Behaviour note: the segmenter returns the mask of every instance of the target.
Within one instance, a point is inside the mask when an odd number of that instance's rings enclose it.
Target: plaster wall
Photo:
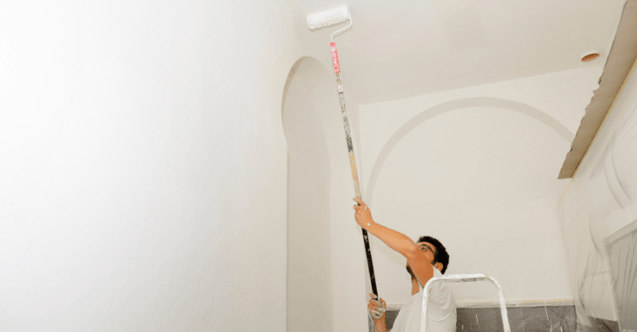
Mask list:
[[[623,91],[615,103],[578,169],[559,207],[561,220],[563,224],[570,279],[574,295],[579,323],[589,328],[596,324],[589,318],[597,318],[619,322],[622,331],[634,330],[637,326],[637,321],[634,316],[637,305],[637,290],[634,285],[637,278],[636,234],[637,226],[637,141],[635,134],[637,127],[637,78],[634,74],[626,82]],[[626,242],[617,246],[616,239]]]
[[[569,182],[555,179],[585,107],[591,98],[601,72],[600,67],[590,67],[550,74],[386,102],[360,106],[362,167],[363,177],[367,185],[365,198],[370,204],[377,222],[398,230],[413,238],[427,234],[439,238],[447,248],[451,256],[448,274],[485,273],[494,277],[501,283],[508,302],[571,302],[573,297],[569,283],[562,229],[557,212],[557,201]],[[404,267],[405,259],[374,238],[373,249],[379,292],[390,305],[400,305],[410,297],[409,277]],[[496,291],[488,284],[452,285],[459,305],[497,301]]]
[[[177,2],[113,1],[98,4],[67,1],[2,2],[0,14],[0,186],[0,331],[209,331],[286,330],[287,313],[288,175],[288,145],[283,134],[281,108],[287,75],[297,60],[307,56],[319,59],[297,74],[316,113],[302,121],[320,118],[325,140],[316,156],[330,155],[329,226],[331,287],[325,275],[320,276],[324,287],[330,288],[333,331],[360,331],[366,328],[365,260],[359,228],[353,220],[353,192],[341,121],[327,50],[316,52],[282,1],[186,1]],[[532,105],[574,132],[582,113],[574,114],[587,103],[600,70],[592,68],[359,107],[345,84],[351,126],[362,130],[353,132],[365,189],[374,182],[380,204],[375,212],[381,222],[394,213],[396,204],[386,196],[404,191],[415,200],[426,192],[382,176],[402,166],[407,151],[372,181],[370,173],[386,141],[405,123],[424,110],[444,102],[487,96]],[[544,139],[526,144],[520,136],[508,148],[548,149],[551,156],[568,148],[562,135],[507,113],[508,119],[530,135],[546,134]],[[392,275],[381,275],[403,263],[383,252],[375,254],[381,294],[391,301],[393,294],[407,294]],[[485,261],[477,272],[502,272],[537,257],[537,247],[526,246],[523,252]],[[485,209],[477,220],[471,213],[471,224],[495,226],[490,214],[494,209]],[[459,258],[449,268],[459,272],[475,272]],[[460,239],[448,245],[475,251],[476,245]],[[543,230],[554,230],[551,217],[542,214]],[[426,133],[418,133],[406,142],[431,141]],[[501,109],[481,109],[488,116],[499,119]],[[439,118],[453,128],[462,117]],[[555,238],[547,236],[540,245],[555,247]],[[324,160],[315,172],[327,179]],[[484,143],[499,141],[496,134],[485,136]],[[328,189],[317,179],[315,183],[323,196]],[[449,223],[438,233],[451,232],[455,226]],[[326,294],[321,310],[330,311]],[[445,211],[436,215],[459,221]],[[326,240],[324,225],[320,226],[321,240]],[[408,162],[423,166],[422,158]],[[528,220],[517,234],[530,228]],[[321,214],[326,213],[325,201],[321,201]],[[532,188],[550,188],[546,183]]]
[[[365,284],[366,269],[363,242],[360,229],[353,219],[354,192],[339,102],[333,75],[330,64],[326,65],[313,58],[304,58],[290,81],[289,97],[294,94],[307,96],[306,105],[317,112],[303,117],[300,121],[320,122],[329,154],[329,161],[331,172],[331,180],[329,184],[329,220],[311,219],[322,225],[310,225],[298,231],[302,233],[300,239],[292,239],[292,233],[288,241],[314,241],[317,233],[310,230],[327,226],[329,230],[330,248],[319,253],[312,253],[313,248],[308,247],[299,260],[316,256],[314,262],[304,262],[303,267],[312,270],[324,268],[321,262],[329,255],[330,267],[324,270],[331,269],[331,292],[324,292],[312,299],[313,305],[301,310],[311,310],[324,304],[326,299],[331,296],[333,327],[334,331],[361,331],[366,329],[367,320]],[[316,204],[315,200],[322,199],[315,195],[309,195],[300,187],[298,192],[294,194],[290,188],[289,196],[301,206],[292,206],[288,208],[307,210],[303,206]],[[358,128],[358,104],[355,98],[348,94],[345,87],[348,113],[351,127]],[[300,135],[306,140],[316,141],[320,133],[299,127]],[[301,284],[293,291],[299,295],[314,291],[306,289],[316,285],[300,280]],[[320,155],[307,147],[297,152],[305,156]],[[321,170],[305,173],[311,177],[321,177]],[[317,319],[322,313],[318,311],[306,314]],[[315,180],[297,179],[303,183]],[[300,91],[295,90],[293,84],[298,84]],[[312,329],[311,325],[306,325],[304,329]],[[290,179],[290,186],[296,180]],[[324,279],[323,272],[317,272]],[[355,141],[355,150],[359,152]],[[292,291],[288,283],[288,291]]]
[[[288,87],[283,110],[283,125],[288,145],[288,166],[287,217],[288,221],[287,242],[287,331],[332,331],[332,290],[330,226],[330,200],[331,170],[330,157],[326,139],[318,112],[310,97],[310,93],[300,79],[307,66],[320,66],[319,61],[307,58],[302,61]],[[329,75],[326,69],[324,75]]]
[[[284,331],[286,327],[286,220],[287,148],[281,121],[281,103],[287,74],[297,59],[315,53],[285,5],[278,1],[115,1],[99,2],[51,1],[1,2],[0,11],[0,197],[0,331]]]

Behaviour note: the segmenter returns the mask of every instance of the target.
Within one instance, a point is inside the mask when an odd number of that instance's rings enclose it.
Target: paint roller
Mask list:
[[[357,198],[362,199],[360,191],[360,188],[352,142],[347,114],[340,73],[341,72],[336,47],[334,41],[334,37],[348,30],[352,27],[352,22],[351,15],[347,6],[337,8],[313,14],[307,15],[307,22],[308,26],[311,31],[322,28],[349,21],[349,25],[331,34],[330,48],[332,57],[333,68],[335,73],[339,98],[340,102],[345,133],[355,191]],[[367,231],[362,228],[362,232],[367,259],[371,285],[373,293],[378,296],[369,241]]]

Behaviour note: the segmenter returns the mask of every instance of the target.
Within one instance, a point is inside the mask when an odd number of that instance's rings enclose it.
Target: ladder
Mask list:
[[[485,274],[465,274],[461,275],[453,275],[431,278],[426,284],[423,291],[423,301],[421,315],[421,325],[420,332],[426,332],[427,318],[426,314],[427,310],[428,295],[431,288],[434,283],[441,282],[453,283],[464,282],[487,281],[491,282],[497,288],[498,292],[501,313],[502,315],[502,321],[505,332],[511,332],[511,330],[508,318],[506,306],[502,289],[497,280]]]

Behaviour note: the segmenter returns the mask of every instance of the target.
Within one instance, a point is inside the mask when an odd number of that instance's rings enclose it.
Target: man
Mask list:
[[[373,219],[370,210],[362,200],[354,198],[358,205],[354,205],[356,222],[363,228],[381,240],[392,249],[403,255],[407,260],[407,269],[412,276],[412,296],[400,311],[393,325],[392,332],[416,332],[420,330],[420,321],[422,305],[422,289],[433,276],[441,276],[447,268],[449,257],[444,246],[435,238],[424,236],[416,243],[404,234],[376,223]],[[447,284],[443,282],[434,284],[428,296],[427,315],[427,322],[428,332],[454,332],[456,328],[456,308],[455,301]],[[386,304],[382,299],[376,300],[376,294],[370,294],[371,298],[368,305],[368,309],[374,318],[374,324],[377,332],[386,332],[385,317]]]

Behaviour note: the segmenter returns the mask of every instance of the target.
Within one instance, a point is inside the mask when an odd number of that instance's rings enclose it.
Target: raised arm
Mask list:
[[[415,242],[405,235],[397,231],[379,224],[374,221],[372,217],[371,212],[367,205],[361,199],[355,198],[353,199],[361,205],[354,205],[355,213],[355,218],[358,224],[367,231],[381,240],[392,249],[404,256],[419,282],[423,287],[427,281],[433,277],[433,269],[432,265],[433,257],[433,252],[423,252]]]

